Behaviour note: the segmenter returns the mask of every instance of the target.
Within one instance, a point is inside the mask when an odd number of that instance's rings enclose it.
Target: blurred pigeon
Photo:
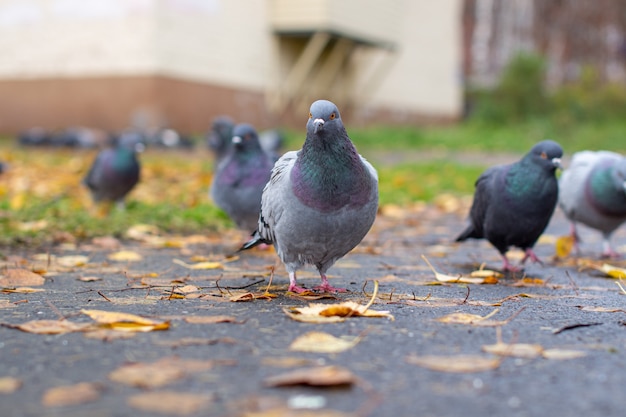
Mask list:
[[[140,166],[135,153],[143,149],[142,136],[128,131],[118,138],[118,143],[113,147],[102,150],[97,156],[83,182],[89,189],[95,202],[105,201],[110,202],[117,202],[119,208],[124,208],[124,198],[138,182],[140,177]]]
[[[457,242],[472,238],[485,238],[499,251],[503,259],[503,269],[513,271],[519,270],[509,263],[506,254],[510,246],[515,246],[525,251],[522,264],[529,258],[535,262],[540,262],[532,249],[537,240],[548,224],[556,205],[558,197],[558,184],[555,174],[556,168],[560,166],[560,159],[563,153],[560,145],[549,139],[536,144],[521,160],[513,164],[496,166],[488,169],[478,178],[472,206],[470,212],[470,225],[456,238]]]
[[[40,146],[49,145],[51,142],[51,137],[50,133],[41,127],[32,127],[18,134],[18,141],[20,145],[25,146]]]
[[[216,163],[216,167],[219,162],[227,153],[230,147],[233,134],[234,122],[229,116],[219,116],[213,120],[211,128],[206,137],[207,145],[214,155]]]
[[[270,178],[271,171],[276,159],[269,156],[261,148],[257,133],[250,124],[239,124],[233,129],[232,146],[219,163],[211,185],[210,193],[214,202],[229,215],[239,228],[251,232],[256,229],[261,207],[261,196],[265,185]]]
[[[289,274],[290,283],[289,290],[300,293],[306,290],[297,285],[296,271],[305,264],[315,265],[321,277],[322,283],[317,289],[324,291],[346,291],[329,285],[326,272],[333,264],[360,243],[371,227],[375,219],[378,205],[378,179],[376,171],[367,161],[358,154],[345,129],[337,107],[331,101],[319,100],[311,105],[307,127],[306,139],[301,150],[288,152],[281,157],[274,167],[270,181],[263,191],[261,211],[257,229],[250,240],[240,250],[248,249],[262,243],[273,243]]]
[[[577,244],[580,240],[576,228],[577,221],[601,232],[603,236],[603,249],[602,256],[607,257],[615,257],[619,256],[612,248],[610,244],[610,238],[612,234],[626,219],[626,158],[616,153],[607,151],[584,151],[574,154],[569,168],[564,171],[559,181],[560,190],[559,204],[571,223],[571,233],[578,249]]]
[[[261,146],[265,152],[269,154],[278,156],[283,145],[285,140],[284,135],[280,130],[276,129],[272,129],[261,132],[259,135],[259,139]]]

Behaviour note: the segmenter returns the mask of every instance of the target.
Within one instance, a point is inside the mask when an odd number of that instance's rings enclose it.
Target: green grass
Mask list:
[[[131,225],[142,223],[151,224],[168,233],[212,233],[234,225],[221,210],[213,206],[208,196],[212,167],[211,158],[201,143],[196,152],[150,150],[141,156],[143,171],[141,184],[130,194],[126,211],[113,210],[106,218],[93,217],[88,210],[89,200],[80,180],[93,160],[94,152],[39,148],[29,149],[15,147],[12,141],[1,141],[0,146],[0,160],[8,161],[12,171],[0,176],[0,245],[40,245],[63,239],[68,233],[81,240],[103,235],[122,237]],[[491,152],[507,152],[524,153],[536,142],[545,138],[555,139],[563,145],[566,155],[582,149],[609,149],[624,153],[626,149],[626,121],[616,121],[599,124],[558,125],[543,119],[522,124],[502,126],[490,126],[476,123],[437,128],[391,127],[374,127],[366,129],[347,128],[360,152],[373,158],[379,151],[403,152],[408,150],[418,155],[420,150],[447,151],[461,153],[465,150]],[[405,157],[400,164],[376,163],[379,174],[380,204],[406,204],[417,201],[431,201],[440,193],[467,195],[473,192],[475,180],[487,166],[486,161],[430,160],[423,158],[410,163]],[[289,131],[285,150],[300,148],[304,139],[304,132]]]

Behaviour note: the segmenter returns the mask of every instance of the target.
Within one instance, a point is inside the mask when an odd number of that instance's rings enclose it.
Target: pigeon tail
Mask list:
[[[466,240],[469,238],[483,238],[477,234],[475,229],[473,225],[470,224],[455,240],[455,242],[461,242]]]
[[[262,244],[265,244],[269,245],[274,243],[266,239],[262,238],[258,231],[259,230],[255,230],[251,236],[250,240],[249,240],[240,247],[237,251],[237,253],[246,250],[250,249]]]

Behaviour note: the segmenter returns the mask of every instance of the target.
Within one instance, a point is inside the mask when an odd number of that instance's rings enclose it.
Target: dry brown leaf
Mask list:
[[[185,267],[185,268],[197,270],[198,269],[203,270],[220,269],[224,268],[222,262],[201,262],[192,264],[188,264],[181,260],[177,259],[173,259],[172,262],[178,265]]]
[[[408,363],[420,366],[431,370],[444,372],[459,373],[465,373],[482,372],[495,369],[500,367],[501,359],[495,358],[487,358],[476,355],[462,355],[450,356],[428,355],[421,356],[411,355],[405,359]]]
[[[136,252],[132,251],[119,251],[108,255],[107,259],[122,262],[130,262],[139,261],[143,259],[142,255]]]
[[[253,293],[249,292],[245,292],[243,293],[232,295],[229,299],[230,301],[235,302],[243,302],[252,301],[255,299],[255,295]]]
[[[501,326],[506,324],[513,318],[511,317],[506,320],[502,320],[498,321],[494,320],[487,320],[495,314],[500,310],[496,308],[496,309],[487,315],[483,316],[466,313],[452,313],[441,317],[435,320],[443,323],[464,324],[476,326],[488,327],[497,326]]]
[[[586,356],[586,352],[580,351],[563,349],[559,349],[555,348],[556,349],[547,349],[542,352],[542,356],[547,359],[562,360],[574,359]]]
[[[327,333],[313,331],[300,336],[293,341],[289,347],[290,350],[298,351],[322,353],[338,353],[350,349],[358,344],[361,339],[360,337],[355,337],[348,339],[336,337]]]
[[[45,278],[38,274],[31,271],[25,269],[15,268],[11,268],[5,270],[0,278],[0,287],[36,286],[43,285],[45,282]]]
[[[3,287],[2,292],[9,293],[30,293],[41,292],[46,291],[43,289],[27,287],[17,287],[15,288],[4,288]]]
[[[237,320],[234,316],[221,315],[217,315],[215,316],[188,316],[183,319],[188,323],[193,324],[205,324],[226,323],[234,323],[241,324],[242,322]]]
[[[22,385],[22,381],[18,378],[6,376],[7,377],[0,377],[0,394],[10,394],[18,390]]]
[[[122,383],[127,385],[145,388],[155,388],[163,386],[183,378],[190,373],[201,372],[211,369],[217,365],[233,365],[237,363],[232,360],[201,360],[183,359],[175,357],[166,357],[151,363],[136,363],[124,365],[109,374],[109,378],[113,381]]]
[[[626,310],[622,308],[614,308],[598,306],[577,306],[580,310],[584,311],[597,312],[621,312],[626,313]]]
[[[182,294],[188,294],[200,291],[200,288],[194,285],[185,285],[185,286],[174,288],[174,292]]]
[[[356,382],[356,377],[347,369],[335,366],[327,366],[323,367],[305,368],[266,378],[263,382],[266,386],[275,387],[299,385],[320,386],[338,386],[351,385]]]
[[[509,344],[500,342],[495,344],[482,346],[482,350],[488,353],[504,356],[508,356],[526,358],[534,358],[540,356],[544,350],[542,346],[537,344],[527,344],[519,343]]]
[[[311,359],[302,358],[298,357],[290,357],[282,356],[280,357],[265,357],[261,358],[261,364],[267,366],[286,368],[300,367],[305,366],[311,366],[315,365],[315,361]]]
[[[136,333],[126,332],[122,332],[110,329],[100,328],[95,330],[91,330],[84,333],[84,336],[89,339],[95,339],[105,341],[107,342],[122,339],[128,339],[136,336]]]
[[[40,334],[64,334],[66,333],[82,331],[86,329],[88,325],[71,322],[67,320],[33,320],[15,326],[11,325],[9,326],[29,333]]]
[[[49,407],[57,407],[81,404],[96,401],[100,395],[101,387],[96,384],[84,382],[75,385],[54,387],[47,390],[44,394],[42,400],[42,405]]]
[[[1,299],[0,302],[0,309],[10,308],[14,308],[18,306],[17,305],[9,300],[5,299]]]
[[[156,330],[165,330],[169,328],[169,322],[167,321],[154,320],[127,313],[98,310],[88,310],[82,309],[81,313],[88,315],[102,327],[113,329],[118,331],[137,332],[146,332]]]
[[[155,391],[132,395],[128,399],[128,405],[135,409],[150,413],[174,415],[179,415],[183,416],[197,413],[211,403],[213,397],[209,394],[193,394],[181,392],[169,391]]]

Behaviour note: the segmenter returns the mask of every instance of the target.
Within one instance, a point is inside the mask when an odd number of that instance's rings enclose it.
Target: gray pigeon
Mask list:
[[[97,156],[83,182],[89,189],[95,202],[107,201],[117,203],[119,207],[123,207],[125,197],[140,180],[140,165],[135,154],[143,149],[143,144],[140,136],[133,134],[122,134],[114,147],[102,150]]]
[[[216,166],[223,157],[227,154],[230,147],[231,141],[233,135],[232,132],[235,125],[232,119],[227,116],[219,116],[213,120],[211,128],[206,137],[206,142],[209,149],[213,152],[215,159],[215,164]]]
[[[571,222],[571,233],[577,245],[580,240],[576,228],[577,221],[601,232],[603,236],[603,249],[602,256],[607,257],[615,257],[619,256],[612,248],[610,244],[610,238],[612,234],[626,219],[626,158],[616,153],[605,151],[584,151],[574,154],[569,168],[564,171],[559,181],[560,188],[559,205]]]
[[[560,145],[549,139],[536,144],[521,160],[512,164],[496,166],[488,169],[478,178],[472,206],[470,212],[470,225],[456,238],[457,242],[472,238],[485,238],[499,251],[503,259],[503,270],[515,271],[519,269],[509,263],[506,253],[512,245],[526,251],[522,264],[529,258],[535,262],[540,262],[532,249],[537,240],[548,224],[554,211],[558,197],[558,184],[555,174],[556,168],[560,166],[560,159],[563,153]]]
[[[286,267],[290,280],[289,291],[300,293],[306,290],[297,285],[296,271],[305,264],[313,264],[321,276],[321,286],[314,288],[323,291],[346,291],[341,288],[334,288],[329,284],[326,273],[333,264],[359,244],[371,227],[375,219],[378,205],[378,179],[376,170],[357,151],[346,132],[337,107],[331,101],[319,100],[311,105],[307,127],[306,139],[301,150],[288,152],[281,157],[274,167],[270,181],[263,191],[261,211],[258,221],[258,228],[250,239],[240,250],[251,248],[261,243],[274,244],[278,255]]]
[[[257,133],[250,124],[239,124],[233,130],[233,136],[231,140],[233,144],[218,165],[211,185],[210,194],[214,202],[229,215],[239,228],[252,232],[256,229],[261,205],[261,197],[265,184],[269,181],[272,168],[276,160],[264,152],[260,145]]]

